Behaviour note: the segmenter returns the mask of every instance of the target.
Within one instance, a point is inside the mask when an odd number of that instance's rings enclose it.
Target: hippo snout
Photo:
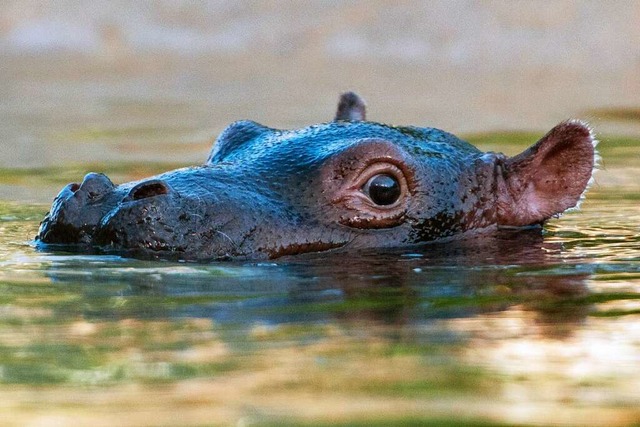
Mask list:
[[[210,258],[226,258],[236,250],[236,242],[226,233],[218,230],[216,224],[224,225],[235,221],[235,214],[228,210],[214,208],[228,203],[211,203],[217,190],[213,189],[207,203],[203,203],[201,195],[192,191],[196,185],[182,186],[178,192],[166,178],[158,177],[115,186],[106,175],[95,173],[88,173],[80,184],[72,183],[64,187],[55,199],[51,210],[41,224],[37,240],[44,244],[63,245],[72,249],[76,247],[87,247],[106,252],[119,251],[143,256],[160,252],[182,258],[186,252],[208,253]],[[218,242],[213,246],[203,247],[204,243]]]
[[[116,187],[106,175],[92,172],[87,174],[81,183],[71,183],[64,187],[55,199],[51,210],[41,224],[38,239],[44,243],[67,244],[99,244],[106,239],[97,238],[105,235],[104,228],[109,226],[114,218],[125,216],[127,212],[136,212],[139,218],[148,220],[153,210],[167,211],[166,207],[175,204],[175,198],[179,197],[168,184],[158,179],[150,179],[131,186]],[[160,199],[163,197],[171,200],[147,202],[153,198]],[[133,228],[138,224],[128,224]]]
[[[107,176],[97,173],[88,173],[81,183],[71,183],[64,187],[55,198],[50,211],[42,222],[38,236],[38,239],[45,243],[68,244],[90,244],[94,231],[106,212],[107,206],[105,201],[114,195],[115,186]]]
[[[76,192],[79,191],[86,193],[87,198],[91,200],[102,197],[114,191],[115,186],[107,176],[103,174],[91,172],[86,175]]]
[[[132,249],[140,249],[178,251],[185,250],[176,238],[179,232],[185,230],[185,216],[180,216],[180,206],[190,205],[188,201],[182,201],[180,196],[170,188],[168,184],[158,180],[150,180],[136,185],[124,193],[123,197],[110,211],[105,214],[96,228],[93,243],[102,248],[117,247]]]

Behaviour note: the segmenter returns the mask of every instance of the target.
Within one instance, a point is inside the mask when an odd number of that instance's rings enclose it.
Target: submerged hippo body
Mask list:
[[[270,258],[318,251],[410,246],[456,238],[474,232],[490,232],[504,226],[520,227],[539,224],[578,203],[592,175],[594,164],[594,137],[586,125],[575,120],[561,123],[525,152],[510,159],[501,154],[485,153],[452,135],[434,128],[398,127],[365,121],[364,103],[356,94],[349,93],[342,95],[335,121],[290,131],[271,129],[250,121],[234,122],[219,136],[205,165],[180,169],[140,181],[115,185],[103,174],[89,173],[80,184],[70,183],[60,192],[42,223],[36,240],[43,247],[59,244],[77,251],[103,251],[138,257],[158,257],[189,260],[207,260],[237,258]]]

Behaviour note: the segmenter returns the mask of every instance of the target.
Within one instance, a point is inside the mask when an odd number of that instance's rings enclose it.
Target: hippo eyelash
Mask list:
[[[396,165],[385,161],[386,162],[378,162],[369,164],[359,173],[354,181],[352,188],[362,188],[373,176],[380,174],[386,174],[395,176],[398,181],[402,180],[406,181],[405,175],[401,169]]]

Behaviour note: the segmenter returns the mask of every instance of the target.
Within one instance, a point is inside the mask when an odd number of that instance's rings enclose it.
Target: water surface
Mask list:
[[[640,266],[638,227],[640,212],[635,196],[595,192],[581,210],[550,222],[542,236],[534,232],[510,232],[494,238],[396,253],[294,258],[272,262],[199,264],[141,261],[116,257],[37,252],[30,241],[47,206],[8,202],[0,204],[0,390],[3,412],[12,423],[80,422],[127,425],[248,421],[262,424],[360,422],[440,422],[446,419],[491,424],[629,425],[640,420]]]

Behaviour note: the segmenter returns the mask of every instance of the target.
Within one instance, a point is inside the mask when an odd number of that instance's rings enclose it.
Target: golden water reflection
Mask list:
[[[565,336],[558,337],[555,332],[556,325],[540,322],[537,314],[520,307],[514,307],[506,311],[469,319],[457,319],[448,323],[453,329],[470,334],[470,340],[464,353],[465,360],[469,363],[478,364],[507,379],[502,384],[500,398],[513,404],[514,411],[508,415],[512,422],[531,422],[531,415],[535,413],[537,417],[545,413],[541,407],[556,407],[545,421],[553,424],[565,422],[575,425],[593,425],[608,422],[590,412],[579,414],[579,408],[590,407],[612,407],[627,408],[630,416],[638,416],[640,381],[640,315],[627,316],[614,320],[588,317]],[[570,418],[565,419],[568,407],[574,409]],[[506,332],[506,336],[496,336],[496,331]]]
[[[260,264],[178,264],[129,260],[116,257],[37,252],[24,238],[35,234],[44,207],[10,203],[0,205],[0,416],[6,425],[225,425],[340,424],[430,424],[508,425],[619,426],[637,425],[640,420],[640,276],[638,261],[638,206],[633,198],[617,200],[613,211],[609,201],[593,197],[578,211],[551,222],[543,236],[514,234],[497,240],[483,239],[477,247],[447,246],[439,257],[436,250],[345,259],[297,260]]]

